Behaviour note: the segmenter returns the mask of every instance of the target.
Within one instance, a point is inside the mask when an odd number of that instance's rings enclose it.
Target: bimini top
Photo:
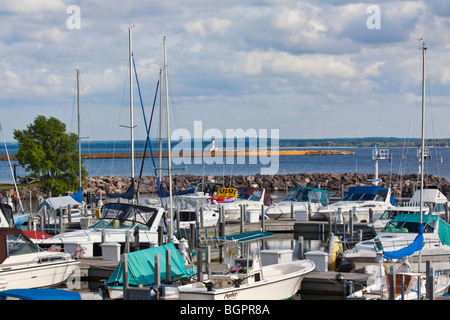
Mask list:
[[[230,242],[237,242],[241,243],[258,240],[274,236],[274,234],[270,232],[256,231],[252,231],[254,232],[248,232],[220,237],[214,239],[214,240]]]
[[[406,232],[418,233],[420,221],[420,212],[415,214],[400,214],[389,222],[383,230],[382,232],[395,232],[399,233]],[[441,241],[444,245],[450,245],[450,224],[446,222],[437,215],[424,214],[422,217],[422,222],[425,226],[424,227],[425,233],[432,232],[432,230],[436,224],[431,222],[438,221],[439,230],[438,231],[439,237]]]
[[[389,189],[384,187],[376,186],[358,186],[354,187],[350,187],[348,193],[340,201],[385,201],[389,193]],[[397,202],[393,196],[391,195],[390,199],[389,199],[392,205],[396,206]]]

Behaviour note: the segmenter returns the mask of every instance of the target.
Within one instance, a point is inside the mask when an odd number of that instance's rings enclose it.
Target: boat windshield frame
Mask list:
[[[395,220],[395,219],[388,222],[382,231],[384,233],[409,233],[418,234],[419,232],[419,227],[421,223],[419,222],[407,221]],[[434,233],[435,227],[428,223],[423,222],[422,224],[424,225],[424,229],[423,233]]]
[[[313,203],[322,203],[322,205],[325,205],[325,198],[326,198],[328,194],[327,192],[323,192],[320,190],[316,190],[308,188],[298,187],[300,188],[295,188],[291,189],[281,201],[307,202],[310,201]]]
[[[118,202],[120,203],[108,203],[103,206],[100,219],[90,227],[94,229],[99,228],[126,229],[131,229],[138,225],[140,230],[149,230],[151,227],[157,215],[158,209],[156,208]]]

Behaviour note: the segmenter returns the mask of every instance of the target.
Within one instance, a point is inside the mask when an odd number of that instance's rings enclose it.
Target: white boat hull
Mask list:
[[[290,298],[296,294],[300,288],[301,282],[306,274],[314,270],[315,266],[314,263],[308,260],[300,260],[291,262],[262,267],[263,280],[257,281],[247,284],[243,284],[238,287],[220,288],[210,291],[201,283],[194,283],[179,287],[180,295],[180,300],[280,300]]]
[[[79,261],[73,260],[68,261],[64,261],[56,263],[37,263],[24,266],[25,265],[6,267],[2,267],[0,270],[0,279],[7,281],[7,285],[1,289],[4,289],[38,288],[52,286],[62,283],[68,279],[71,275],[75,273],[78,267]]]

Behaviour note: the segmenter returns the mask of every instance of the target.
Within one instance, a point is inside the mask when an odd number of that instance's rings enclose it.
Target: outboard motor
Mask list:
[[[148,300],[178,300],[180,299],[180,295],[179,290],[177,286],[169,285],[163,285],[155,286],[157,285],[150,287],[150,294]]]
[[[99,280],[98,288],[99,290],[99,294],[103,299],[104,300],[110,298],[110,294],[108,285],[107,280]]]

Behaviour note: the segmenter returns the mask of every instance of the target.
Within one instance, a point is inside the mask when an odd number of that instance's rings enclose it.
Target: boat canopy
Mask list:
[[[389,191],[387,188],[379,186],[357,186],[355,187],[350,187],[347,194],[343,197],[341,201],[386,201]],[[390,199],[389,199],[392,205],[396,206],[397,202],[393,196],[391,195]]]
[[[382,232],[419,232],[419,227],[421,219],[420,214],[416,213],[417,214],[400,214],[389,222],[383,230]],[[439,237],[441,241],[444,245],[450,245],[450,224],[446,222],[437,215],[426,214],[422,216],[422,223],[424,226],[424,232],[430,232],[438,225],[439,229],[438,230]]]
[[[270,232],[256,231],[252,231],[254,232],[248,232],[237,234],[229,235],[221,237],[215,238],[213,240],[229,242],[237,242],[241,243],[258,240],[274,236],[274,234]]]
[[[305,202],[309,201],[317,203],[320,202],[324,206],[328,205],[326,202],[329,198],[329,191],[321,189],[314,188],[308,187],[293,187],[281,201]]]
[[[100,219],[90,228],[129,228],[133,227],[135,223],[139,223],[141,228],[147,227],[148,228],[152,227],[157,215],[158,210],[157,208],[118,202],[120,203],[108,203],[102,206],[102,213]]]
[[[172,242],[167,244],[155,247],[128,253],[128,281],[130,286],[140,286],[138,285],[149,286],[155,284],[155,256],[159,254],[160,260],[160,265],[161,279],[166,279],[166,250],[170,250],[171,260],[171,277],[174,278],[176,277],[191,276],[197,272],[185,267],[185,262],[181,255]],[[110,277],[107,282],[110,285],[123,285],[123,263],[121,261],[116,268]]]
[[[80,187],[77,192],[78,193],[76,193],[72,195],[59,197],[54,197],[48,198],[39,206],[38,211],[45,205],[49,206],[56,210],[69,205],[74,206],[81,204],[83,202],[82,195],[82,190]]]

